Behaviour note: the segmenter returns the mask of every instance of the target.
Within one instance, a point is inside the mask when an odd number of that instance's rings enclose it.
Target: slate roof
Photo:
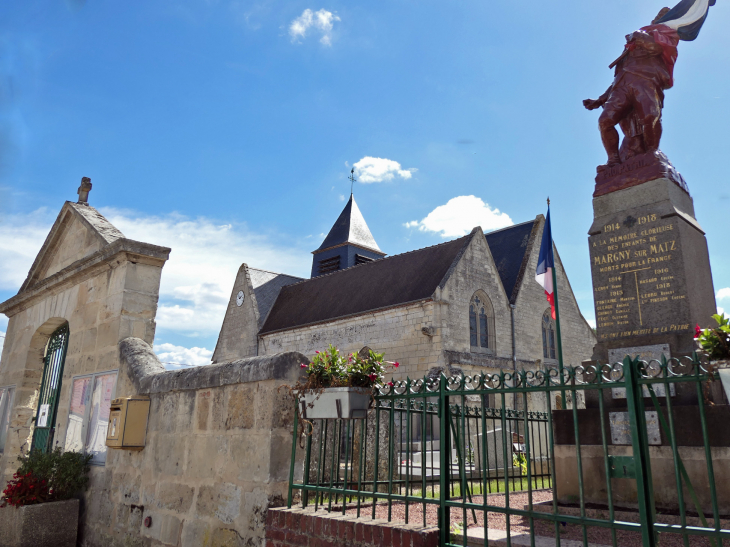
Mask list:
[[[314,253],[343,244],[351,244],[363,247],[378,252],[382,252],[375,241],[354,199],[352,194],[349,200],[320,247]]]
[[[506,293],[511,303],[515,302],[521,279],[524,274],[523,262],[530,256],[525,254],[529,246],[533,230],[538,220],[533,220],[485,234],[493,258]]]
[[[281,288],[287,285],[294,284],[304,279],[284,274],[280,274],[260,269],[248,268],[249,276],[259,312],[258,329],[262,327],[264,321],[276,299]]]
[[[282,330],[430,298],[438,287],[443,285],[471,240],[479,230],[475,229],[469,235],[452,241],[363,264],[282,287],[278,297],[260,332],[265,333]]]

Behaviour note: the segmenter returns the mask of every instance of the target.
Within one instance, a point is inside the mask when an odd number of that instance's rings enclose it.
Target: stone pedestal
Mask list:
[[[659,178],[650,181],[595,197],[593,201],[594,221],[589,231],[589,240],[598,342],[594,349],[593,359],[604,363],[623,349],[640,348],[649,346],[667,348],[673,357],[690,354],[694,349],[694,330],[696,323],[705,328],[712,323],[711,315],[717,313],[707,245],[704,232],[695,218],[693,202],[686,190],[668,178]]]

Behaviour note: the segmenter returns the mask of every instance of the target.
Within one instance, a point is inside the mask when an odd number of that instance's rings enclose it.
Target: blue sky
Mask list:
[[[596,128],[597,113],[584,111],[580,100],[600,95],[612,80],[607,65],[621,52],[625,34],[649,22],[663,5],[656,2],[573,0],[552,4],[530,0],[506,3],[466,1],[450,2],[391,0],[387,2],[156,0],[131,4],[98,0],[26,1],[0,5],[0,300],[15,294],[64,200],[74,200],[81,176],[92,177],[91,204],[103,211],[127,236],[173,247],[163,275],[156,345],[173,362],[202,362],[213,348],[237,266],[241,263],[307,277],[312,255],[340,211],[349,191],[349,168],[359,165],[355,196],[379,246],[390,255],[451,239],[479,223],[486,229],[528,220],[545,211],[545,197],[552,199],[554,237],[585,317],[594,319],[587,240],[595,166],[606,161]],[[730,32],[730,3],[717,2],[696,42],[680,44],[675,87],[667,92],[662,148],[689,183],[699,221],[707,232],[718,304],[730,309],[730,261],[726,248],[730,188],[724,163],[730,148]],[[0,335],[8,323],[1,318]]]

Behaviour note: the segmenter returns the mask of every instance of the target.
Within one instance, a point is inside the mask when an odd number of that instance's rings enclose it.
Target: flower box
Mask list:
[[[63,501],[49,502],[18,507],[8,506],[0,508],[0,546],[7,547],[35,547],[42,546],[65,547],[76,547],[79,509],[79,499],[72,499]]]
[[[301,392],[299,400],[301,415],[304,419],[365,419],[371,398],[371,389],[355,387],[335,387],[316,390],[308,390]]]

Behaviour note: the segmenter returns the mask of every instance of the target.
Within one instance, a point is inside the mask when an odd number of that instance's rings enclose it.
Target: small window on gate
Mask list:
[[[12,410],[14,402],[15,386],[7,386],[3,387],[0,387],[0,453],[3,453],[5,448]]]
[[[84,376],[74,377],[72,381],[68,425],[66,433],[65,449],[92,455],[91,464],[104,465],[106,458],[106,438],[111,402],[114,397],[117,375],[117,371],[111,371]]]

